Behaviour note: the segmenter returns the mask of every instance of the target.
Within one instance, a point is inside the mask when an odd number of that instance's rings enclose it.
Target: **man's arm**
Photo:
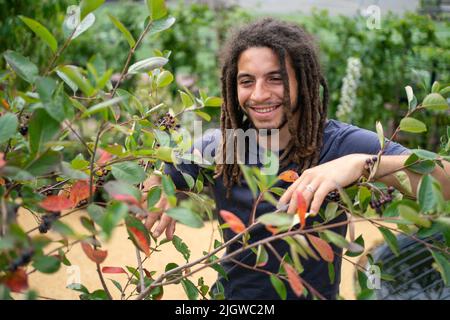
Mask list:
[[[289,203],[287,213],[295,213],[297,206],[297,197],[293,196],[299,190],[304,197],[307,205],[310,209],[309,212],[313,215],[317,214],[328,193],[336,189],[337,185],[345,187],[355,182],[362,176],[367,174],[365,167],[366,160],[373,157],[373,155],[365,154],[350,154],[315,167],[305,170],[301,176],[288,188],[279,201],[279,206]],[[395,171],[403,167],[408,155],[387,155],[381,157],[381,161],[376,175],[380,177]],[[445,199],[450,199],[450,180],[448,177],[450,174],[450,163],[443,161],[445,170],[439,167],[434,170],[432,175],[441,183]],[[410,179],[413,193],[416,194],[417,189],[421,176],[406,169],[405,171]],[[390,186],[393,186],[401,190],[403,189],[396,179],[393,175],[388,175],[378,180]]]

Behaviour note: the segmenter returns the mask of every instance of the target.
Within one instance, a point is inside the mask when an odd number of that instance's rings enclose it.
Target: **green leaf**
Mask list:
[[[258,190],[256,182],[252,174],[252,171],[247,166],[240,164],[240,168],[244,176],[246,182],[252,193],[254,199],[256,199]]]
[[[286,213],[269,213],[261,216],[256,219],[265,225],[269,225],[277,227],[289,226],[292,224],[294,216]]]
[[[131,49],[135,44],[136,43],[132,35],[129,31],[117,18],[110,14],[108,14],[108,15],[110,19],[113,23],[122,33],[125,37]]]
[[[323,232],[328,240],[335,244],[336,245],[342,248],[345,248],[354,253],[359,253],[363,251],[364,251],[364,247],[356,243],[347,241],[343,236],[332,231],[328,230],[324,230]]]
[[[449,106],[446,100],[443,96],[438,93],[432,93],[428,95],[427,95],[423,101],[422,106],[428,109],[434,110],[437,111],[443,111],[447,110]]]
[[[30,174],[37,176],[45,175],[53,171],[57,170],[61,162],[62,154],[51,150],[49,150],[39,156],[28,163],[25,168]]]
[[[202,219],[195,213],[190,209],[181,207],[178,207],[174,208],[170,208],[170,209],[166,211],[166,214],[176,220],[185,225],[195,228],[200,228],[204,226]]]
[[[439,92],[440,88],[440,85],[438,81],[435,81],[432,86],[431,91],[432,93],[436,93]]]
[[[336,217],[336,213],[338,208],[338,204],[335,202],[329,202],[325,210],[325,219],[326,221],[330,221]]]
[[[283,281],[279,279],[276,275],[272,274],[271,273],[270,278],[272,285],[281,299],[284,300],[286,300],[287,296],[287,292],[286,287]]]
[[[125,97],[114,97],[116,98],[109,99],[93,106],[86,111],[81,115],[84,117],[89,116],[96,113],[103,111],[108,108],[116,104],[125,100]]]
[[[190,280],[185,278],[181,280],[182,285],[185,292],[189,300],[197,300],[198,298],[198,291],[195,285]]]
[[[361,248],[364,248],[365,247],[364,240],[361,234],[354,242],[354,243],[358,244]],[[354,252],[347,250],[345,254],[347,256],[352,257],[356,257],[361,255],[364,251],[356,252]]]
[[[84,94],[88,97],[92,95],[94,95],[93,94],[95,90],[89,81],[89,80],[84,77],[78,67],[69,65],[65,65],[67,66],[61,66],[57,69],[60,71],[66,76],[74,83],[78,86],[83,93]]]
[[[211,121],[211,117],[208,113],[197,110],[195,112],[196,116],[197,115],[206,121],[209,122]]]
[[[410,117],[406,117],[401,120],[400,125],[400,130],[407,132],[417,133],[426,132],[427,130],[426,125],[422,122],[416,119]]]
[[[83,20],[87,15],[95,10],[102,5],[105,1],[106,0],[81,0],[80,5],[80,19]]]
[[[100,218],[99,223],[100,227],[101,227],[106,239],[110,239],[113,231],[120,221],[126,217],[128,213],[128,207],[125,203],[114,202],[106,208],[104,215]]]
[[[140,191],[135,187],[123,181],[109,181],[104,185],[104,189],[112,196],[117,194],[122,195],[129,195],[133,197],[138,201],[140,201],[142,196]]]
[[[12,113],[6,113],[1,116],[0,117],[0,144],[1,144],[7,141],[14,136],[17,131],[18,124],[18,120],[16,115]]]
[[[153,186],[148,192],[147,197],[147,206],[148,210],[155,206],[160,199],[161,197],[161,187],[157,186]]]
[[[157,20],[167,15],[167,10],[165,2],[165,0],[146,0],[147,8],[148,8],[149,16],[152,20]]]
[[[162,185],[164,193],[168,196],[173,196],[175,195],[175,191],[176,189],[174,184],[170,176],[166,175],[163,175],[162,178]]]
[[[223,102],[222,98],[216,97],[208,97],[205,101],[204,103],[205,107],[221,107]]]
[[[175,235],[174,234],[172,241],[173,244],[177,251],[181,253],[186,261],[187,262],[189,261],[190,255],[191,253],[188,246],[184,243],[182,239]]]
[[[87,30],[94,24],[95,20],[95,15],[92,13],[90,13],[79,23],[72,37],[72,40],[76,38],[86,31]]]
[[[406,85],[405,90],[407,94],[408,104],[410,110],[413,110],[417,105],[417,100],[415,96],[414,95],[413,90],[411,86],[407,86]]]
[[[434,211],[443,206],[443,202],[444,202],[441,191],[441,187],[438,182],[433,176],[429,175],[424,175],[421,179],[418,189],[418,193],[417,197],[420,205],[421,211],[425,213]]]
[[[154,21],[153,22],[148,33],[149,36],[151,36],[160,32],[168,29],[174,24],[176,20],[174,17],[170,16],[164,19],[161,19]]]
[[[412,189],[410,180],[407,174],[403,171],[398,171],[393,175],[395,176],[406,193],[411,195],[412,193]]]
[[[330,284],[333,284],[335,280],[335,271],[334,264],[332,263],[328,263],[328,273],[330,281]]]
[[[143,168],[136,163],[131,161],[127,162],[122,162],[111,165],[111,172],[116,179],[126,182],[130,184],[137,184],[142,182],[146,179],[146,174]]]
[[[161,57],[150,57],[152,58],[145,59],[137,62],[132,65],[128,68],[128,74],[134,74],[142,72],[146,72],[151,71],[155,69],[163,67],[169,60],[167,58]]]
[[[259,245],[257,251],[256,256],[257,254],[256,262],[256,266],[258,267],[262,267],[266,265],[269,259],[269,257],[267,251],[264,246],[265,245]]]
[[[156,81],[158,89],[166,86],[173,82],[173,78],[174,80],[172,73],[169,71],[165,70],[159,74]]]
[[[192,190],[194,188],[195,184],[195,182],[191,175],[190,175],[186,173],[182,172],[183,178],[185,179],[186,183],[187,184],[189,189]]]
[[[45,149],[45,143],[53,139],[59,131],[60,127],[60,123],[54,119],[43,109],[37,109],[32,116],[30,120],[29,129],[29,136],[30,148],[32,153],[36,153],[40,152]]]
[[[7,50],[3,55],[6,61],[10,66],[17,74],[19,76],[26,81],[33,84],[38,75],[39,71],[36,65],[32,63],[29,59],[16,52],[11,50]]]
[[[398,208],[400,216],[407,220],[412,222],[417,225],[420,226],[428,228],[431,226],[431,222],[427,219],[423,217],[422,217],[412,208],[408,206],[403,205],[399,205]]]
[[[400,253],[398,244],[396,236],[388,229],[384,227],[378,227],[379,231],[382,233],[383,237],[391,250],[394,254],[398,257]]]
[[[75,233],[72,228],[68,225],[58,220],[57,220],[53,222],[53,224],[52,229],[57,232],[64,236],[75,236]]]
[[[85,180],[89,179],[89,175],[82,171],[73,169],[70,165],[70,164],[66,162],[62,162],[61,164],[62,174],[64,176],[71,179],[80,180]]]
[[[38,36],[49,46],[54,53],[56,53],[58,46],[55,37],[48,31],[49,30],[37,21],[33,19],[23,16],[19,16],[20,19]]]
[[[53,256],[48,256],[40,255],[33,258],[33,267],[37,269],[39,271],[43,273],[49,274],[50,273],[54,273],[59,270],[60,266],[60,263],[59,259]]]
[[[182,91],[179,91],[180,96],[182,101],[183,106],[186,108],[191,107],[194,103],[194,102],[188,94]]]
[[[380,148],[383,148],[384,146],[385,139],[384,134],[383,128],[381,122],[377,121],[376,124],[376,129],[380,145]]]
[[[447,258],[442,254],[433,250],[431,250],[431,252],[436,263],[438,271],[440,272],[443,280],[446,286],[450,286],[450,265],[448,257]]]
[[[408,170],[421,174],[426,174],[430,173],[434,170],[435,166],[435,162],[431,160],[425,160],[421,159],[414,153],[412,153],[405,162],[403,165],[408,166]]]
[[[74,96],[77,91],[78,91],[78,87],[75,82],[74,82],[65,74],[61,71],[60,70],[56,70],[57,75],[68,85],[73,92]],[[77,101],[75,100],[77,104],[77,106],[81,105],[81,111],[85,111],[86,109],[86,107]]]

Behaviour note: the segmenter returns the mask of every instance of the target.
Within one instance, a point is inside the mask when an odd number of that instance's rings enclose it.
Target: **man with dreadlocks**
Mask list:
[[[227,140],[235,138],[225,133],[230,129],[257,129],[259,141],[268,137],[262,129],[278,129],[278,151],[280,162],[279,171],[296,170],[300,177],[291,184],[280,180],[275,186],[287,189],[279,200],[280,206],[286,208],[288,213],[295,213],[297,204],[296,192],[300,191],[304,196],[310,215],[307,221],[306,229],[316,222],[324,222],[317,212],[326,202],[326,196],[338,186],[347,187],[367,173],[365,169],[367,159],[372,159],[381,149],[376,133],[336,121],[327,119],[328,87],[320,68],[315,46],[311,36],[298,26],[266,17],[239,29],[229,40],[223,52],[222,83],[223,102],[221,116],[221,129],[205,134],[196,148],[201,149],[212,148],[217,158],[228,158]],[[225,299],[279,299],[268,274],[278,273],[280,266],[279,257],[283,257],[291,250],[285,241],[279,240],[271,243],[275,253],[268,249],[269,257],[263,273],[252,270],[256,259],[255,254],[249,249],[223,264],[228,279],[220,278],[215,287],[217,291],[224,290]],[[252,222],[252,208],[254,201],[251,191],[242,176],[236,153],[233,154],[234,161],[217,163],[213,189],[217,210],[228,210],[245,222]],[[336,299],[339,293],[342,248],[332,247],[337,254],[333,262],[336,278],[331,283],[328,274],[328,262],[321,260],[309,259],[302,262],[305,271],[300,275],[309,288],[307,299],[316,298]],[[381,176],[402,167],[409,150],[398,144],[390,142],[380,161],[377,173]],[[162,208],[160,215],[150,215],[145,223],[150,230],[160,217],[160,221],[153,231],[153,235],[157,237],[165,230],[170,239],[174,233],[175,222],[162,212],[169,207],[163,197],[158,205]],[[199,172],[199,165],[183,163],[177,166],[167,164],[165,169],[179,189],[187,187],[180,170],[196,178]],[[450,197],[450,187],[444,171],[439,167],[432,173],[442,184],[446,199]],[[252,230],[250,243],[269,237],[271,233],[263,227]],[[256,217],[277,210],[271,203],[262,201],[256,209]],[[378,180],[390,186],[399,187],[396,179],[389,175]],[[420,176],[407,171],[414,191],[417,187]],[[224,241],[229,240],[235,235],[230,229],[224,229]],[[227,249],[227,254],[239,249],[242,245],[236,242]],[[346,225],[331,229],[345,237]],[[287,285],[287,299],[299,298]],[[342,214],[329,223],[345,221],[346,215]],[[445,170],[450,173],[449,164],[445,163]],[[155,180],[150,185],[159,182]],[[245,150],[247,156],[250,151]]]

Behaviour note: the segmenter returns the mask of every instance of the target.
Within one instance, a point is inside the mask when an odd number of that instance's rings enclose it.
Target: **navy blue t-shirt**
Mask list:
[[[334,120],[328,120],[324,130],[323,143],[320,156],[319,165],[349,154],[360,153],[376,155],[380,149],[378,137],[374,132],[363,129]],[[267,274],[247,269],[232,262],[224,262],[222,265],[228,276],[228,281],[220,276],[219,280],[224,287],[226,299],[280,299],[273,287]],[[243,177],[240,185],[236,185],[232,188],[230,198],[226,198],[226,190],[221,177],[215,179],[212,189],[216,203],[216,211],[227,210],[234,213],[244,222],[249,221],[254,200],[251,192]],[[331,284],[328,269],[328,263],[323,260],[318,261],[312,258],[301,260],[304,270],[301,277],[327,299],[336,299],[339,292],[341,260],[337,254],[334,260],[335,279]],[[221,138],[221,133],[218,128],[205,133],[200,141],[195,141],[193,147],[201,151],[212,150],[213,157]],[[180,172],[171,164],[167,164],[165,170],[172,178],[177,188],[182,189],[187,187],[184,179]],[[251,266],[255,265],[256,255],[249,249],[234,258],[243,263]],[[274,273],[278,273],[280,264],[278,259],[268,249],[269,257],[268,263],[262,268]],[[408,149],[392,141],[383,154],[392,155],[408,153]],[[250,244],[272,235],[265,228],[261,227],[251,232]],[[200,168],[197,164],[177,164],[178,169],[196,178]],[[281,257],[290,252],[289,244],[282,240],[272,242],[273,246]],[[270,202],[262,201],[256,211],[256,217],[277,210]],[[314,221],[322,223],[322,218],[318,215],[307,219],[306,228],[312,225]],[[224,241],[231,239],[235,234],[229,229],[223,229]],[[345,237],[347,230],[347,225],[331,229]],[[287,299],[298,299],[287,283]],[[341,214],[328,224],[345,221],[347,215]],[[240,243],[235,243],[228,248],[226,254],[241,248]],[[291,184],[279,180],[275,186],[286,189]],[[279,173],[295,167],[294,162],[285,167],[279,169]],[[342,249],[333,246],[334,252],[342,253]],[[312,299],[309,295],[306,299]]]

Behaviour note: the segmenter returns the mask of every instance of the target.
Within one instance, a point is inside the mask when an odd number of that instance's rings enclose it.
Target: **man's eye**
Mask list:
[[[244,80],[240,81],[240,84],[243,85],[248,85],[252,83],[252,81],[250,80]]]
[[[269,81],[277,82],[282,81],[282,79],[278,77],[274,77],[269,79],[271,80]]]

